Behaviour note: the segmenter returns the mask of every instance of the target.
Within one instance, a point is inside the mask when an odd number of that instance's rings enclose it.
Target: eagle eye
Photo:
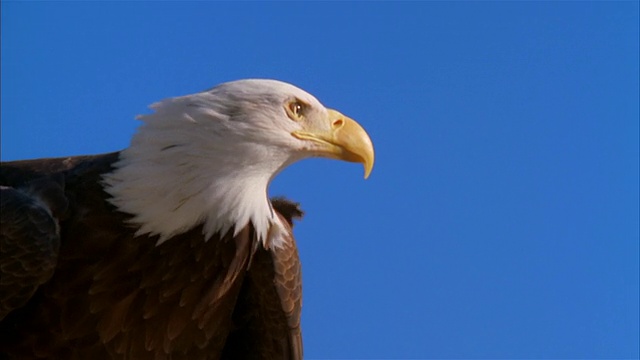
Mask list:
[[[300,101],[296,99],[288,103],[288,106],[286,107],[287,113],[290,118],[295,121],[299,121],[300,120],[304,117],[303,113],[305,108],[305,104]]]

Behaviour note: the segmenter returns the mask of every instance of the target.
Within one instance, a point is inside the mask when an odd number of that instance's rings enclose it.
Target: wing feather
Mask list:
[[[299,218],[302,214],[297,205],[283,199],[276,199],[271,203],[285,225],[288,224],[287,235],[281,247],[271,247],[267,249],[261,246],[256,249],[234,311],[234,321],[236,329],[229,337],[223,353],[223,359],[302,359],[302,341],[300,328],[301,294],[301,274],[298,253],[291,229],[294,218]]]
[[[58,221],[53,214],[60,216],[66,209],[67,204],[61,184],[49,179],[41,179],[28,184],[18,189],[6,186],[0,186],[0,297],[0,321],[13,310],[24,306],[40,286],[51,278],[55,270],[60,244],[60,238],[58,228]]]

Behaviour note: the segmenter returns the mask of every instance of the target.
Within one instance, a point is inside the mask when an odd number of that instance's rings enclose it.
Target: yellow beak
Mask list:
[[[293,136],[299,139],[313,141],[316,145],[312,150],[316,155],[351,162],[358,162],[364,164],[365,176],[365,180],[370,174],[374,164],[374,152],[373,145],[370,138],[364,129],[355,121],[334,110],[328,109],[328,120],[330,125],[329,130],[318,130],[310,129],[291,132]]]

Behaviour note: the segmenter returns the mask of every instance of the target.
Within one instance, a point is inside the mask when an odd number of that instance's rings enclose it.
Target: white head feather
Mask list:
[[[287,117],[284,104],[296,98],[310,105],[313,110],[326,113],[324,106],[311,95],[292,85],[273,80],[241,80],[223,84],[204,92],[164,100],[151,106],[155,113],[138,117],[143,123],[133,138],[130,147],[123,151],[114,171],[104,177],[107,192],[112,196],[111,202],[121,211],[133,215],[132,222],[140,227],[136,234],[160,235],[159,244],[202,223],[205,241],[216,234],[223,235],[233,228],[236,234],[250,222],[254,226],[259,240],[278,246],[284,228],[271,208],[267,193],[270,181],[286,166],[309,155],[299,150],[304,145],[290,134],[301,126]]]

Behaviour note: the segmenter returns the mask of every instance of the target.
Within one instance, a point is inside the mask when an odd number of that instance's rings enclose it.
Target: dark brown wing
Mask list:
[[[38,287],[51,277],[55,268],[59,247],[59,236],[56,230],[56,222],[46,208],[28,195],[18,190],[2,186],[0,190],[1,203],[0,208],[0,320],[13,310],[23,306],[31,297]]]
[[[283,249],[272,249],[273,262],[275,274],[275,279],[274,283],[280,298],[281,305],[287,319],[287,323],[289,327],[289,343],[292,359],[302,359],[303,352],[301,331],[300,326],[300,321],[302,305],[302,282],[301,265],[295,239],[292,232],[294,219],[299,221],[304,215],[299,204],[282,198],[276,198],[271,200],[274,208],[289,225],[289,233],[291,237]]]
[[[236,305],[233,317],[236,329],[229,337],[223,355],[223,359],[302,359],[303,352],[300,325],[302,290],[301,268],[297,248],[290,227],[289,236],[283,247],[266,249],[259,247],[255,253]],[[275,199],[272,203],[279,216],[291,227],[293,219],[303,216],[297,204],[281,199]]]
[[[32,296],[38,287],[50,279],[54,272],[56,266],[60,242],[58,227],[58,217],[64,214],[67,206],[67,201],[64,195],[63,184],[59,182],[60,178],[42,178],[24,184],[19,189],[0,185],[0,321],[13,310],[22,307]]]

